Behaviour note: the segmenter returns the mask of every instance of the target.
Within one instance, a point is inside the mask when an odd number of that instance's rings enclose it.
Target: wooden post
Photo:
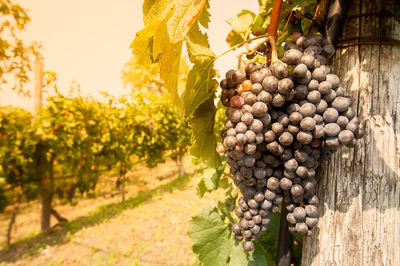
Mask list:
[[[34,104],[33,115],[35,116],[37,115],[40,108],[42,108],[42,100],[43,80],[43,64],[42,59],[40,55],[37,55],[36,58],[34,66],[34,87],[33,98]]]
[[[400,46],[382,43],[361,44],[337,49],[334,61],[335,73],[341,78],[341,84],[346,90],[346,94],[353,98],[353,107],[366,122],[365,135],[354,148],[341,147],[329,161],[322,162],[318,175],[319,176],[317,192],[320,199],[318,225],[312,231],[314,235],[304,238],[302,265],[399,265],[400,261],[400,123]],[[350,2],[348,17],[345,21],[342,37],[367,36],[377,37],[382,31],[393,30],[393,35],[399,39],[400,25],[392,16],[379,16],[378,12],[389,6],[383,1],[355,0]],[[390,11],[396,14],[395,10]]]

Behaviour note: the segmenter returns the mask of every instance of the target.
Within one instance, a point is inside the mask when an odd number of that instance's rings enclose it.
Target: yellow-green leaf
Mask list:
[[[215,71],[213,65],[215,57],[210,57],[210,59],[201,63],[196,63],[193,67],[189,73],[185,91],[182,97],[185,110],[185,117],[188,118],[192,115],[199,106],[201,104],[210,98],[213,98],[215,89],[219,85],[215,79]],[[201,117],[201,112],[197,114]]]
[[[243,33],[247,31],[251,26],[255,15],[254,13],[248,10],[242,10],[237,16],[228,20],[228,22],[231,26],[233,30],[239,33]]]
[[[170,95],[171,95],[173,102],[179,106],[181,105],[179,98],[177,87],[178,81],[179,68],[181,55],[182,45],[182,41],[175,44],[171,44],[165,52],[161,54],[159,58],[160,68],[160,76],[164,81],[164,85]]]
[[[205,3],[205,4],[199,16],[198,20],[201,25],[206,28],[208,28],[208,25],[210,21],[210,15],[211,15],[208,10],[210,7],[209,0],[206,0]]]
[[[151,55],[152,49],[148,49],[151,44],[154,35],[157,29],[162,21],[162,19],[155,18],[141,30],[137,32],[135,38],[131,44],[130,47],[132,50],[132,52],[135,56],[136,60],[137,63],[142,64],[147,64],[151,62],[152,54]]]
[[[143,10],[143,20],[145,24],[149,23],[153,18],[161,18],[165,16],[172,7],[173,5],[173,0],[144,0],[142,8]]]
[[[187,234],[194,240],[193,251],[198,254],[202,265],[209,266],[225,266],[231,253],[233,242],[232,232],[229,229],[229,224],[224,223],[216,208],[206,208],[198,215],[193,217]]]
[[[189,59],[192,63],[201,62],[213,59],[215,56],[210,47],[208,41],[208,36],[200,31],[198,24],[194,24],[190,30],[186,39],[186,44],[189,57]]]
[[[192,25],[196,22],[205,4],[206,0],[179,0],[175,1],[174,8],[174,12],[168,22],[168,30],[170,38],[170,43],[176,43],[184,39]]]
[[[221,159],[219,154],[215,151],[216,145],[216,138],[214,132],[214,125],[216,109],[213,103],[213,94],[209,99],[198,107],[191,118],[188,122],[192,129],[193,134],[192,143],[191,154],[201,159],[207,163],[211,167],[218,168],[221,164]]]

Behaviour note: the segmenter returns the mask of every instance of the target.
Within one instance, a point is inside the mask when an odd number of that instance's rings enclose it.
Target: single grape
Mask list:
[[[285,79],[281,79],[278,83],[278,92],[282,94],[287,94],[291,92],[293,90],[294,86],[293,82],[292,80],[288,78],[283,78]]]
[[[305,131],[311,131],[315,129],[315,126],[316,124],[314,119],[310,117],[306,117],[302,119],[300,123],[300,128]]]
[[[257,102],[252,105],[253,110],[252,114],[256,117],[262,117],[266,115],[268,110],[268,108],[266,104],[262,102]]]
[[[244,241],[243,244],[243,249],[246,251],[250,251],[254,249],[254,243],[251,241]]]
[[[244,69],[237,69],[239,70],[235,70],[232,75],[232,79],[235,84],[240,84],[244,81],[246,80],[246,74]]]
[[[312,73],[312,79],[314,79],[318,81],[319,82],[323,82],[325,80],[326,76],[326,72],[321,68],[315,68]]]
[[[261,71],[257,71],[253,73],[252,73],[250,77],[250,81],[254,84],[257,83],[262,84],[263,80],[264,80],[265,76]]]
[[[295,227],[297,232],[304,234],[307,234],[308,230],[308,226],[304,223],[297,223]]]
[[[262,84],[263,89],[268,92],[272,93],[276,91],[278,87],[278,83],[279,81],[275,76],[269,75],[271,76],[266,76],[263,81]]]
[[[296,78],[302,78],[306,76],[307,70],[308,70],[306,65],[302,63],[299,64],[294,68],[293,73]]]
[[[336,109],[338,112],[342,112],[346,111],[348,107],[349,107],[351,103],[349,99],[344,97],[337,97],[332,103],[332,107]]]
[[[304,117],[313,117],[315,115],[316,111],[316,107],[311,103],[306,103],[301,106],[299,111],[302,115]]]
[[[297,65],[300,61],[303,54],[303,53],[301,52],[297,49],[291,49],[286,51],[283,58],[283,62],[284,62],[290,65]]]
[[[283,63],[279,61],[275,61],[270,65],[270,69],[273,75],[279,79],[282,79],[287,77],[288,75],[288,70],[287,66]]]

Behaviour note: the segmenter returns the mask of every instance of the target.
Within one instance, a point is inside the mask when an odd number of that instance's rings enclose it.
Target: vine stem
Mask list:
[[[281,208],[280,226],[279,229],[278,250],[277,259],[277,266],[290,266],[291,264],[291,250],[292,246],[293,238],[288,229],[288,223],[286,219],[288,212],[286,208],[286,204],[287,203],[283,202]]]
[[[279,21],[280,13],[282,4],[282,0],[274,0],[271,17],[271,22],[269,26],[268,27],[267,33],[271,36],[275,37],[276,40],[277,36],[277,32]]]
[[[267,32],[272,38],[269,42],[271,46],[271,52],[272,50],[271,58],[271,62],[279,61],[276,46],[277,35],[277,31],[278,27],[280,14],[282,5],[282,0],[274,0],[273,5],[271,17],[271,22],[268,27]]]
[[[252,41],[263,38],[267,38],[269,36],[268,32],[267,34],[260,35],[243,41],[240,43],[235,45],[226,51],[221,54],[217,56],[216,56],[214,60],[215,60],[221,57],[229,52],[234,50],[242,46],[247,43],[250,43]]]
[[[283,202],[281,208],[280,226],[279,231],[279,235],[277,255],[277,266],[289,266],[291,261],[291,251],[292,243],[293,239],[288,229],[288,224],[286,219],[287,213],[286,204],[287,203]],[[269,41],[271,48],[272,52],[271,57],[271,62],[279,61],[276,48],[277,32],[282,4],[282,0],[274,0],[272,12],[271,17],[271,22],[268,27],[267,32],[270,36]]]

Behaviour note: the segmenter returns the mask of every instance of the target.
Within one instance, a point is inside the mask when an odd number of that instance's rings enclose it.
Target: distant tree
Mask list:
[[[160,93],[165,91],[164,82],[160,76],[159,68],[159,64],[157,63],[147,65],[143,64],[138,64],[133,56],[131,57],[124,67],[122,71],[122,80],[125,86],[130,88],[132,92],[145,92]],[[190,68],[186,59],[187,58],[182,58],[180,63],[179,74],[178,90],[181,92],[184,88],[186,83],[188,73]]]
[[[0,88],[12,89],[25,95],[30,93],[22,86],[29,80],[28,73],[31,69],[31,57],[35,52],[36,49],[34,44],[28,44],[23,42],[19,35],[25,28],[30,19],[25,9],[13,1],[9,0],[0,0],[0,82]]]

